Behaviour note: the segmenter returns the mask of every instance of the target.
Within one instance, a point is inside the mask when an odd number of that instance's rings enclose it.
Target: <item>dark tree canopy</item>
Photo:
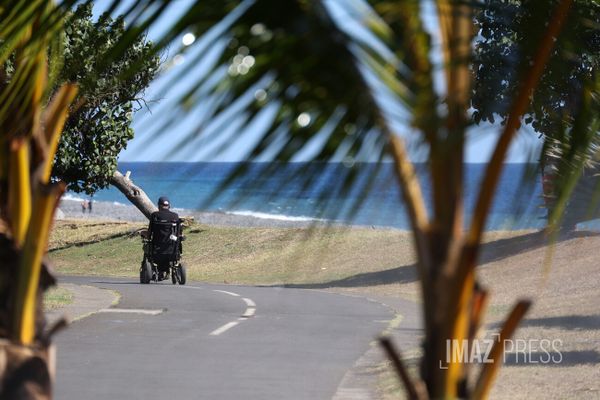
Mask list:
[[[524,43],[532,43],[531,36],[540,34],[539,26],[548,20],[558,1],[554,0],[511,0],[505,1],[485,0],[480,12],[475,16],[479,35],[476,48],[474,68],[475,84],[472,104],[476,111],[474,117],[476,122],[485,121],[493,122],[498,117],[504,120],[510,112],[509,107],[521,83],[524,70],[529,67],[537,49]],[[600,31],[597,24],[600,19],[600,4],[593,1],[575,0],[568,21],[556,43],[552,57],[546,68],[525,119],[538,132],[549,138],[556,138],[570,121],[564,116],[572,116],[578,108],[586,82],[592,80],[600,64]]]
[[[106,15],[101,16],[97,22],[92,21],[92,4],[86,3],[78,7],[65,21],[64,64],[56,84],[72,81],[80,84],[80,91],[74,107],[66,123],[56,156],[52,177],[66,181],[69,190],[91,194],[109,185],[110,179],[117,166],[117,155],[135,135],[130,125],[136,108],[143,101],[139,96],[153,79],[159,68],[160,61],[153,51],[151,43],[141,38],[129,45],[125,52],[117,58],[107,56],[115,44],[121,42],[125,32],[125,24],[122,18],[112,19]]]
[[[548,182],[544,187],[545,206],[549,209],[549,221],[555,224],[562,215],[562,225],[570,229],[577,223],[591,218],[598,213],[598,199],[596,195],[597,178],[593,177],[597,166],[600,144],[599,128],[600,100],[597,94],[600,88],[600,2],[575,0],[569,18],[555,44],[554,50],[532,99],[524,121],[532,126],[543,139],[541,158],[542,170]],[[493,122],[496,117],[504,122],[510,113],[509,107],[522,81],[523,72],[534,59],[536,48],[523,45],[550,14],[558,1],[524,0],[493,1],[487,0],[484,8],[476,16],[480,36],[476,47],[474,71],[476,81],[472,100],[475,122],[486,121]]]

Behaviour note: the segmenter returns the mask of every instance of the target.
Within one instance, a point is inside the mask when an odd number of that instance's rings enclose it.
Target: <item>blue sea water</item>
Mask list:
[[[393,163],[370,164],[356,164],[353,169],[341,163],[185,163],[139,162],[135,163],[119,163],[120,172],[131,171],[131,178],[154,200],[163,195],[168,195],[174,208],[188,209],[291,220],[322,220],[335,221],[358,225],[380,226],[408,229],[409,225],[399,188],[396,181]],[[541,180],[535,166],[530,164],[506,164],[496,193],[494,205],[487,224],[487,230],[539,228],[544,227],[546,210],[542,208]],[[465,171],[465,208],[467,221],[474,207],[485,164],[467,164]],[[98,192],[94,197],[95,201],[127,203],[127,199],[114,187]],[[424,165],[416,165],[425,197],[429,199],[431,192]],[[233,172],[244,172],[232,178]],[[70,193],[71,198],[78,195]]]

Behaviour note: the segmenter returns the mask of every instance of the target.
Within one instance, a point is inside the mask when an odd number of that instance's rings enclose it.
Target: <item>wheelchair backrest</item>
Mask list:
[[[179,248],[181,232],[181,220],[172,221],[156,219],[153,219],[151,226],[151,233],[152,253],[156,255],[173,255],[176,259],[179,255]]]

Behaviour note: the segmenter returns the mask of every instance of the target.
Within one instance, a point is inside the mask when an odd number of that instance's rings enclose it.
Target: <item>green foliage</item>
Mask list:
[[[126,32],[125,24],[122,18],[112,19],[106,15],[101,16],[97,22],[92,22],[92,6],[90,2],[78,7],[65,21],[64,52],[64,65],[57,79],[58,83],[72,81],[80,84],[80,93],[65,126],[55,160],[53,178],[65,181],[71,191],[92,194],[99,189],[107,187],[117,166],[117,156],[134,134],[130,125],[136,108],[143,100],[140,95],[153,79],[160,65],[160,60],[154,53],[152,44],[142,37],[131,43],[125,51],[117,57],[107,57],[114,46],[121,41]]]
[[[546,205],[549,209],[549,223],[572,227],[576,223],[590,218],[598,198],[593,199],[594,180],[586,170],[594,166],[594,160],[598,158],[597,114],[600,109],[597,99],[600,61],[600,6],[599,2],[575,1],[567,24],[556,42],[556,46],[524,119],[543,137],[544,145],[541,157],[544,170],[552,184],[545,186]],[[497,2],[488,0],[484,11],[477,14],[477,22],[481,39],[476,46],[475,85],[472,105],[477,110],[474,115],[476,122],[485,121],[494,122],[495,117],[499,117],[504,121],[508,116],[510,104],[521,83],[523,72],[531,61],[536,49],[526,45],[532,35],[539,35],[537,27],[548,18],[553,7],[547,7],[548,2],[538,0]],[[575,193],[584,201],[569,199]],[[562,222],[558,216],[564,213]],[[580,185],[576,183],[583,177]],[[558,2],[552,1],[553,6]]]
[[[474,69],[476,77],[472,105],[477,110],[474,115],[476,122],[485,121],[494,122],[495,116],[505,120],[510,111],[509,107],[522,81],[523,73],[529,66],[536,50],[531,44],[536,42],[532,38],[541,34],[540,26],[547,20],[558,1],[526,0],[495,1],[487,0],[476,17],[480,36],[476,48]],[[549,61],[525,119],[536,131],[550,139],[557,138],[563,130],[563,123],[571,124],[573,116],[580,106],[585,82],[592,79],[593,74],[600,65],[600,30],[598,24],[600,17],[600,3],[578,0],[574,4],[568,21],[555,46],[552,57]]]

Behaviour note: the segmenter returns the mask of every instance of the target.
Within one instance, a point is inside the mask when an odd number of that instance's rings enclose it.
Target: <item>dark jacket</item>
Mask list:
[[[159,209],[159,211],[153,212],[150,219],[150,225],[154,221],[160,220],[165,221],[174,221],[176,222],[179,218],[178,214],[171,211],[167,209]]]
[[[153,247],[153,251],[154,255],[167,254],[175,254],[175,246],[180,246],[180,241],[177,239],[173,240],[172,235],[177,238],[181,235],[180,229],[179,218],[178,214],[166,209],[160,209],[160,210],[151,214],[149,228],[150,236]]]

